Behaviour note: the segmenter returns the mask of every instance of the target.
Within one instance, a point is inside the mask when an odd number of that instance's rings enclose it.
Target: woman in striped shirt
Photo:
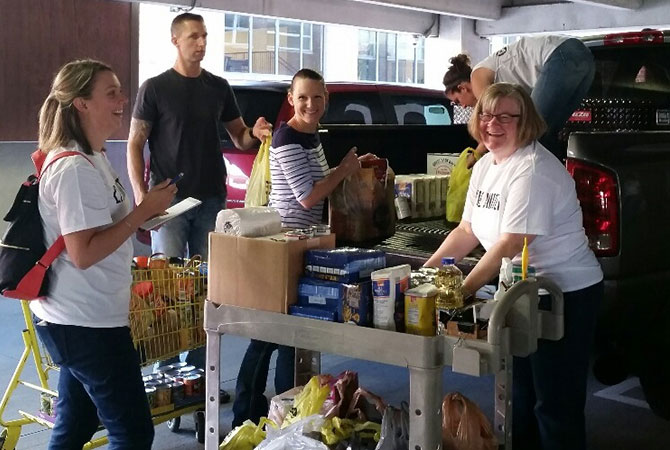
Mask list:
[[[272,185],[269,204],[281,214],[283,227],[304,228],[321,222],[324,200],[344,178],[361,168],[355,147],[350,150],[336,168],[329,169],[317,131],[319,122],[325,111],[328,95],[323,77],[311,69],[302,69],[294,75],[288,94],[288,102],[294,109],[294,116],[287,122],[282,122],[274,133],[270,150],[270,165]],[[294,387],[294,348],[252,340],[246,352],[237,378],[236,397],[233,406],[233,427],[240,426],[247,418],[257,423],[260,417],[268,415],[268,402],[264,394],[271,355],[274,350],[278,349],[275,377],[275,390],[278,395]],[[368,154],[359,159],[375,158]]]

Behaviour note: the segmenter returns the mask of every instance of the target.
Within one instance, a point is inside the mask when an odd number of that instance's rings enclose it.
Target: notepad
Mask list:
[[[160,215],[148,220],[139,227],[140,229],[145,231],[152,230],[160,226],[176,217],[201,204],[200,200],[190,197],[185,199],[167,209],[164,214]]]

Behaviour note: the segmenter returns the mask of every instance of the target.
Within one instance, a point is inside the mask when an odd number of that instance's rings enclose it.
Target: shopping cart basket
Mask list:
[[[166,259],[164,264],[151,264],[152,268],[132,270],[132,278],[129,322],[134,344],[138,352],[143,366],[149,366],[158,361],[166,360],[184,351],[196,348],[205,344],[206,336],[203,330],[203,315],[206,292],[206,265],[194,259],[183,265],[168,265]],[[57,412],[57,392],[49,386],[49,372],[58,369],[38,340],[27,301],[20,301],[26,326],[22,333],[24,349],[14,372],[0,402],[0,439],[0,450],[15,450],[23,426],[35,423],[52,429]],[[189,389],[186,396],[183,391],[168,402],[156,402],[156,396],[148,394],[154,424],[171,421],[170,429],[177,430],[180,416],[200,410],[204,407],[204,373],[201,385]],[[18,411],[19,418],[7,421],[3,417],[12,396],[20,385],[40,393],[35,402],[37,412]],[[39,384],[31,383],[21,379],[30,355],[34,362]],[[86,444],[85,449],[95,448],[107,444],[107,436],[101,436]],[[199,441],[203,439],[204,416],[196,420],[196,435]],[[169,384],[174,387],[181,386],[178,381]]]

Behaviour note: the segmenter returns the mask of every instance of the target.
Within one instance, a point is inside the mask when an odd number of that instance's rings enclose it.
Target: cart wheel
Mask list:
[[[168,428],[171,432],[175,433],[179,431],[180,427],[181,417],[178,416],[171,419],[166,422]]]
[[[205,440],[205,415],[204,411],[194,411],[195,433],[196,439],[199,443],[204,444]]]

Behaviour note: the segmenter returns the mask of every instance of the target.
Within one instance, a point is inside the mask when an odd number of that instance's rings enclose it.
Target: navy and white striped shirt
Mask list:
[[[306,209],[298,202],[308,197],[312,191],[314,184],[328,174],[329,169],[318,134],[298,132],[283,121],[273,134],[270,152],[270,166],[272,187],[269,202],[269,206],[276,208],[282,218],[282,227],[301,228],[321,223],[324,201],[322,200],[310,209]]]

